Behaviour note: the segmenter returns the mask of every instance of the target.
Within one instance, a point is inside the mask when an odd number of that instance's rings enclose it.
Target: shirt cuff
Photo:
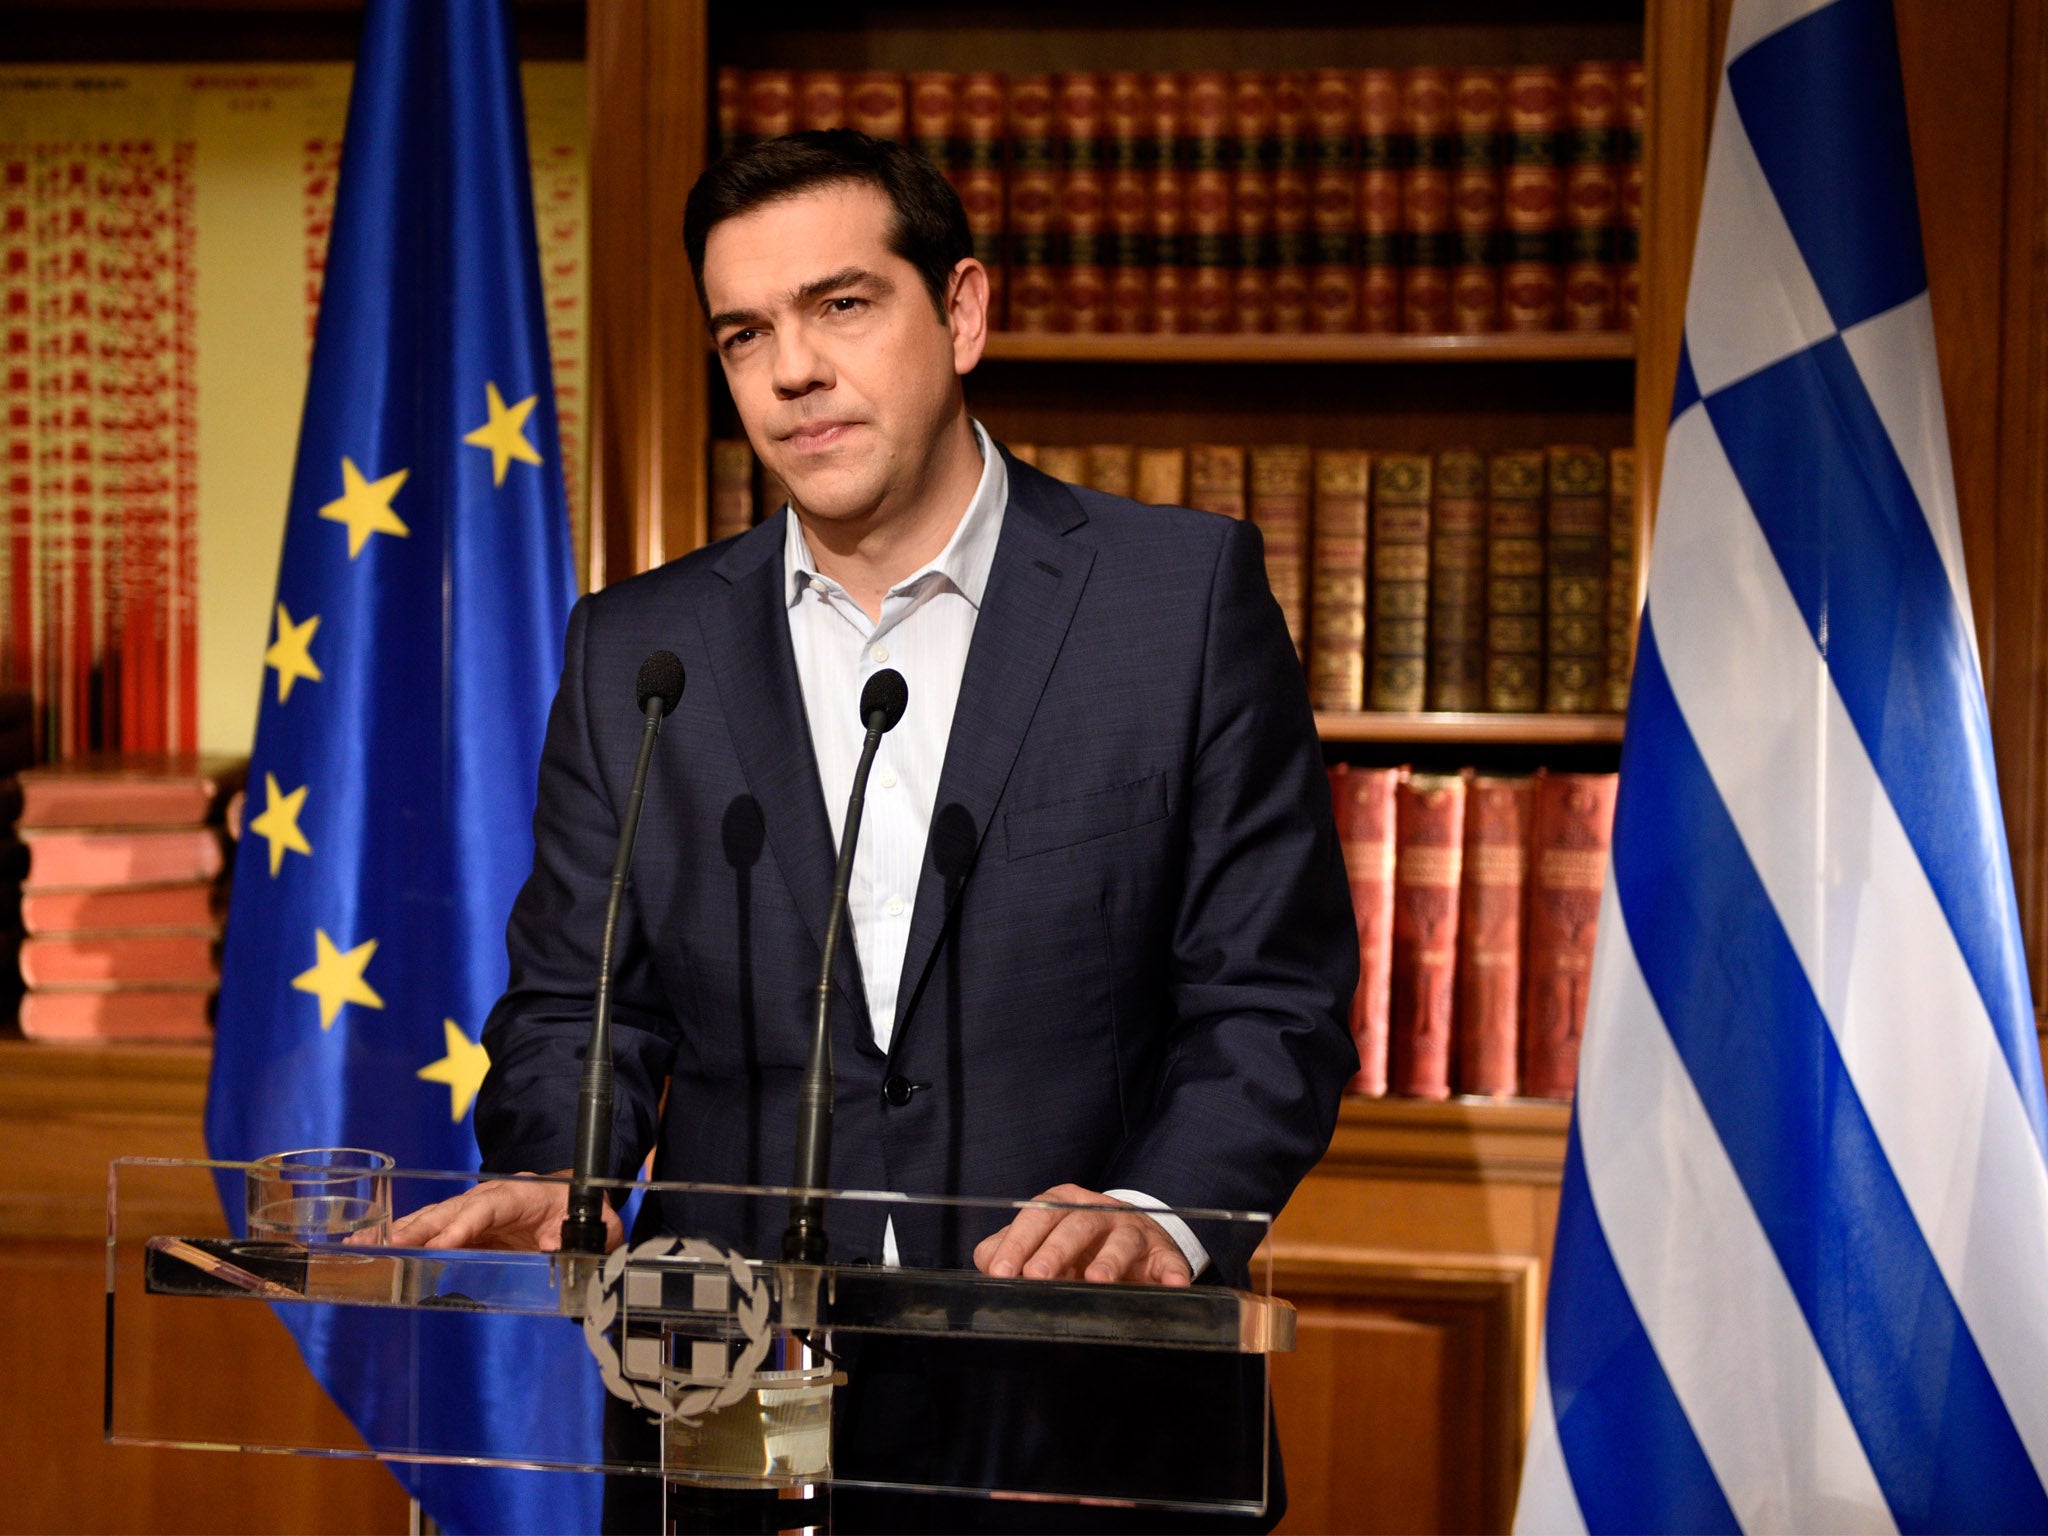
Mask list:
[[[1103,1192],[1106,1196],[1147,1211],[1173,1240],[1188,1262],[1191,1276],[1199,1276],[1210,1261],[1208,1253],[1184,1220],[1170,1212],[1164,1202],[1142,1192],[1128,1189],[1111,1189]]]

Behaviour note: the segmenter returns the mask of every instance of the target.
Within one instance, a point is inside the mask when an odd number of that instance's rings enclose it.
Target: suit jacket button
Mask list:
[[[883,1095],[888,1104],[897,1107],[905,1106],[910,1100],[915,1088],[904,1076],[891,1074],[886,1080],[883,1086]]]

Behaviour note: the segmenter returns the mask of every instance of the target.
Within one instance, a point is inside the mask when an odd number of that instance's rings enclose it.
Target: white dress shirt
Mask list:
[[[797,517],[786,519],[785,577],[791,640],[813,748],[835,845],[842,835],[847,803],[865,735],[857,704],[868,678],[887,667],[897,670],[908,684],[908,705],[899,724],[882,739],[873,764],[849,886],[848,925],[860,966],[875,1043],[886,1053],[892,1037],[915,898],[966,660],[1002,526],[1009,493],[1007,466],[978,421],[973,428],[984,464],[980,480],[953,536],[935,559],[890,589],[875,620],[841,586],[818,571]],[[1206,1252],[1183,1221],[1167,1214],[1159,1218],[1198,1273],[1207,1262]],[[1162,1203],[1138,1191],[1106,1190],[1105,1194],[1158,1211]],[[892,1223],[884,1229],[884,1263],[899,1262]]]

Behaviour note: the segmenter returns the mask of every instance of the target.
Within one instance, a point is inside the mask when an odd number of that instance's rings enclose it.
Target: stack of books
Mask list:
[[[1638,311],[1645,72],[1639,61],[1509,66],[1029,74],[719,69],[715,135],[721,153],[796,130],[846,127],[913,144],[944,170],[962,198],[978,255],[992,274],[997,329],[1084,333],[1469,333],[1631,329]]]
[[[228,799],[240,789],[246,765],[239,760],[181,756],[89,757],[22,773],[19,836],[27,852],[27,876],[22,888],[20,972],[27,989],[19,1007],[22,1033],[43,1040],[204,1040],[210,1038],[211,1009],[219,978],[219,950],[227,871],[223,825]]]
[[[1350,1017],[1362,1064],[1352,1093],[1442,1099],[1452,1094],[1569,1099],[1573,1093],[1615,798],[1617,775],[1539,772],[1527,777],[1423,773],[1337,764],[1328,771],[1358,927],[1362,976]]]

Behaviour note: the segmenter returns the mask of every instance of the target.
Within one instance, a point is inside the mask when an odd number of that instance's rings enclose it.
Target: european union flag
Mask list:
[[[504,926],[529,866],[536,770],[574,587],[515,50],[502,0],[371,0],[358,62],[282,558],[224,961],[206,1136],[214,1157],[239,1160],[316,1145],[368,1147],[393,1154],[400,1168],[476,1168],[470,1106],[488,1062],[476,1036],[506,977]],[[597,1461],[601,1387],[575,1330],[538,1321],[385,1313],[369,1308],[282,1308],[310,1367],[371,1443],[458,1454],[491,1444],[532,1447],[545,1426],[587,1464]],[[597,1479],[413,1464],[395,1470],[432,1516],[450,1531],[596,1528]]]

